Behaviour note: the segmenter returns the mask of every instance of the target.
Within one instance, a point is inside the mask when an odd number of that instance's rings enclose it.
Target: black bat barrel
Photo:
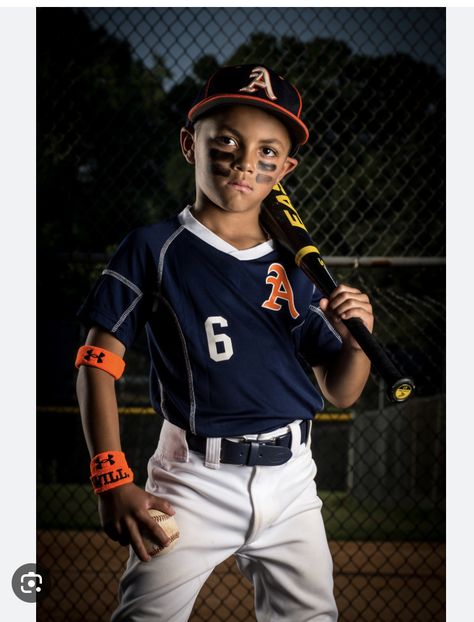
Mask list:
[[[374,336],[359,318],[351,318],[342,321],[365,353],[375,368],[387,384],[387,393],[390,400],[397,402],[405,401],[412,393],[414,389],[414,382],[409,378],[402,376]],[[322,292],[325,296],[329,296],[338,285],[328,270],[318,251],[312,251],[308,251],[298,264],[308,277]]]
[[[273,238],[279,242],[295,256],[295,262],[326,297],[330,296],[338,284],[327,268],[325,263],[306,228],[282,186],[278,183],[263,203],[260,218],[262,225]],[[359,318],[342,320],[387,385],[387,394],[390,400],[396,402],[403,402],[411,396],[415,388],[413,380],[401,375],[380,344]]]

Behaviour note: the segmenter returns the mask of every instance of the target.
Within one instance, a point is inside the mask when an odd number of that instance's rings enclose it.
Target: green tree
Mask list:
[[[133,59],[129,43],[111,37],[101,28],[93,30],[82,11],[68,9],[38,9],[37,24],[38,145],[38,187],[39,245],[41,249],[93,251],[102,250],[129,229],[159,216],[161,211],[153,198],[163,190],[161,173],[163,164],[160,141],[163,131],[160,112],[165,100],[163,81],[168,74],[160,58],[155,57],[155,67],[150,71],[139,61]]]

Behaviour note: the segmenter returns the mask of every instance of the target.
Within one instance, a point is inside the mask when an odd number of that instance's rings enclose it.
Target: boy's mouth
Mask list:
[[[228,184],[230,186],[236,190],[244,193],[248,193],[252,191],[252,190],[251,186],[247,183],[243,181],[229,181]]]

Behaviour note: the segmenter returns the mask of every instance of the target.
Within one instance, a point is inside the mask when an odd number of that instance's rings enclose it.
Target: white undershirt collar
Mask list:
[[[190,210],[191,206],[189,204],[183,211],[178,214],[179,223],[193,234],[205,242],[218,250],[230,255],[240,260],[250,260],[259,258],[273,251],[275,247],[273,240],[269,240],[248,249],[238,249],[233,246],[221,238],[205,226],[193,216]]]

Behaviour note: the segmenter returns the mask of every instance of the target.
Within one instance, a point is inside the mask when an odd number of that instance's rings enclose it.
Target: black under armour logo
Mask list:
[[[108,454],[107,458],[102,459],[98,458],[97,457],[94,461],[97,468],[100,469],[106,464],[114,465],[115,464],[115,460],[113,458],[113,454]]]
[[[97,359],[97,363],[99,364],[103,362],[103,358],[105,357],[105,353],[104,352],[100,352],[100,354],[95,354],[93,350],[94,349],[89,349],[84,357],[84,359],[88,361],[92,359]]]

